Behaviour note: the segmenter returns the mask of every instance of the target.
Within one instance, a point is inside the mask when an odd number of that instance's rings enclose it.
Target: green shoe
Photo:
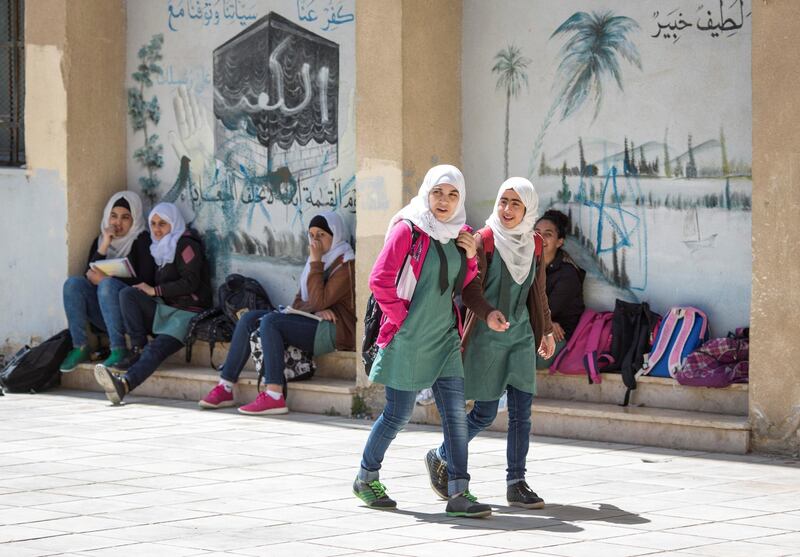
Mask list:
[[[116,348],[112,349],[108,357],[101,363],[106,367],[111,368],[115,368],[122,361],[128,357],[129,353],[128,348]]]
[[[397,506],[395,501],[390,498],[386,493],[384,485],[377,480],[366,482],[357,478],[354,482],[353,487],[353,493],[369,507],[381,510],[394,510]]]
[[[476,497],[467,490],[460,494],[449,499],[446,509],[447,516],[454,517],[481,518],[490,516],[492,513],[492,509],[490,505],[482,504],[478,502]]]
[[[88,347],[76,347],[71,350],[60,366],[60,372],[72,372],[79,364],[90,361],[91,351]]]

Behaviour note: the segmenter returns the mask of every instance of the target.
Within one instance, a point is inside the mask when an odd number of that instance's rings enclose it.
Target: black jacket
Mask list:
[[[551,315],[551,320],[558,323],[564,329],[566,340],[570,338],[576,327],[585,308],[582,291],[585,272],[572,259],[566,251],[559,249],[554,259],[546,268],[546,289]]]
[[[200,239],[196,232],[188,229],[177,242],[174,260],[156,270],[154,287],[155,285],[156,296],[162,297],[168,305],[191,311],[199,311],[212,307],[212,293],[209,268]]]
[[[130,286],[143,282],[152,285],[155,279],[156,265],[150,252],[151,239],[149,231],[146,230],[141,232],[133,243],[130,251],[127,257],[133,268],[137,276],[129,279],[117,278]],[[87,271],[91,262],[108,259],[108,255],[102,255],[97,252],[99,238],[95,238],[90,250],[87,262]]]

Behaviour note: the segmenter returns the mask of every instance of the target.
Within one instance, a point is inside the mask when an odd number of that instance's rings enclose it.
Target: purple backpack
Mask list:
[[[601,378],[599,371],[601,362],[605,364],[613,362],[613,358],[610,353],[613,312],[596,312],[587,308],[582,315],[578,324],[569,341],[556,358],[550,368],[550,373],[575,374],[587,374],[590,383],[601,383]]]
[[[733,383],[748,383],[749,362],[749,329],[737,329],[735,334],[730,332],[727,338],[716,338],[707,342],[689,355],[680,370],[675,373],[675,378],[681,385],[720,388],[726,387]]]

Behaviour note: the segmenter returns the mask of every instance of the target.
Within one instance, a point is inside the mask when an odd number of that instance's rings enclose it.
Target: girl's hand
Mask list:
[[[510,326],[510,324],[500,310],[494,310],[488,314],[486,320],[487,326],[494,331],[499,332],[505,332]]]
[[[310,240],[309,245],[309,257],[312,262],[318,262],[322,260],[323,250],[322,242],[319,240]]]
[[[476,243],[474,237],[469,233],[465,231],[461,231],[456,241],[456,245],[464,250],[468,259],[475,258],[477,251]]]
[[[98,245],[97,252],[102,255],[105,256],[109,248],[114,237],[114,228],[111,226],[107,226],[103,231],[102,238],[100,244]]]
[[[562,342],[565,338],[565,332],[558,322],[552,322],[553,330],[553,334],[555,342]]]
[[[541,357],[545,359],[549,359],[553,356],[555,349],[555,342],[553,333],[543,337],[538,349],[538,353]]]
[[[90,268],[85,275],[88,280],[94,285],[97,286],[103,280],[109,276],[101,271],[94,269]]]
[[[146,283],[142,282],[133,286],[137,289],[149,296],[155,296],[155,288]]]
[[[321,310],[315,313],[315,315],[321,318],[326,321],[330,321],[334,323],[337,321],[334,312],[328,309],[324,309],[326,310]]]

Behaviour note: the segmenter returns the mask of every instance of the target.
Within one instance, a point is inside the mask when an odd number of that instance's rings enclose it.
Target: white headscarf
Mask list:
[[[530,273],[532,261],[535,253],[535,244],[533,230],[537,219],[538,203],[538,196],[532,183],[527,179],[520,177],[513,177],[508,179],[500,186],[493,211],[485,223],[492,229],[494,236],[494,243],[511,276],[517,284],[523,284]],[[504,227],[496,212],[504,192],[509,189],[516,191],[526,208],[525,215],[520,223],[511,229]]]
[[[334,212],[324,212],[317,215],[325,219],[333,235],[333,239],[329,251],[322,255],[322,262],[326,271],[330,266],[339,256],[343,256],[343,263],[354,259],[355,255],[353,250],[347,239],[345,226],[341,216]],[[308,301],[308,288],[307,283],[310,270],[310,257],[309,257],[301,274],[300,281],[300,287],[301,297],[303,301]]]
[[[451,165],[439,165],[432,168],[427,172],[417,195],[406,206],[393,216],[386,234],[387,239],[393,226],[401,220],[408,219],[432,238],[444,244],[457,237],[466,222],[466,212],[464,207],[466,194],[464,177],[459,169]],[[446,222],[440,222],[430,210],[429,193],[436,186],[441,184],[448,184],[456,187],[459,193],[459,198],[457,207],[450,219]]]
[[[161,267],[174,261],[175,253],[178,240],[184,234],[186,227],[184,219],[178,208],[173,203],[163,202],[156,205],[151,211],[148,217],[148,224],[155,214],[160,217],[171,225],[171,231],[159,240],[154,237],[151,230],[151,238],[152,242],[150,248],[151,253],[157,265]]]
[[[100,226],[100,235],[98,239],[98,247],[102,242],[105,230],[109,225],[110,215],[115,203],[121,198],[125,199],[130,207],[130,211],[132,218],[132,226],[126,235],[121,237],[115,237],[111,241],[106,257],[110,259],[127,257],[135,240],[137,239],[141,232],[145,230],[146,226],[142,209],[142,203],[140,198],[134,191],[122,191],[113,194],[106,204]]]

